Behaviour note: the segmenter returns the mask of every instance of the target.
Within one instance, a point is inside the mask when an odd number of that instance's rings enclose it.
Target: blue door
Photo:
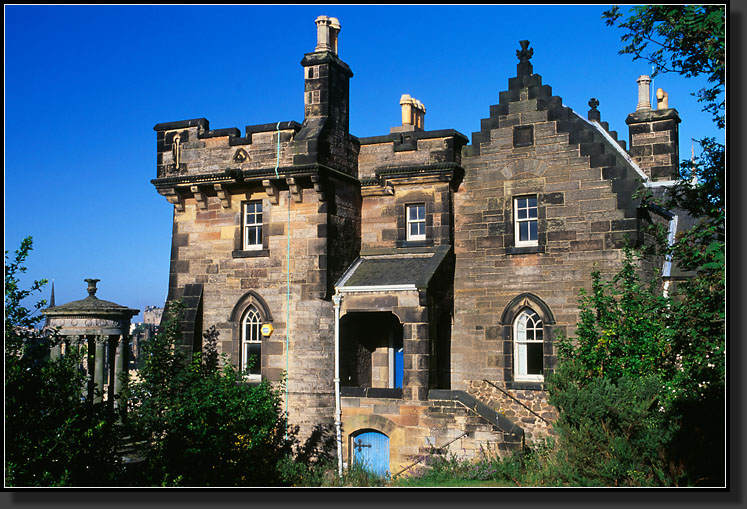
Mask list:
[[[402,388],[403,378],[403,348],[401,347],[396,349],[395,348],[394,359],[395,383],[394,388]]]
[[[383,477],[389,473],[389,437],[377,431],[368,431],[356,435],[353,439],[353,458],[355,463],[361,465],[367,470]]]

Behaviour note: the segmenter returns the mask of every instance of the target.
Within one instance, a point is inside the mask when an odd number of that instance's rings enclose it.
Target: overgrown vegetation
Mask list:
[[[83,390],[85,377],[78,368],[85,350],[70,349],[69,354],[57,359],[49,359],[50,347],[59,343],[60,339],[51,331],[38,328],[43,318],[37,312],[47,304],[44,300],[38,301],[30,310],[21,301],[41,291],[47,280],[35,280],[29,289],[20,288],[19,276],[26,271],[24,263],[32,248],[32,238],[24,239],[12,259],[5,253],[5,483],[10,486],[110,486],[121,474],[122,463],[116,452],[119,436],[113,417],[103,405],[84,400]]]
[[[138,484],[172,486],[207,486],[276,485],[281,482],[276,468],[279,461],[288,454],[291,441],[286,434],[286,421],[280,409],[281,397],[279,389],[265,381],[253,387],[242,383],[242,374],[227,361],[220,367],[217,351],[217,332],[213,327],[204,334],[204,349],[189,361],[181,351],[177,342],[179,337],[178,318],[182,310],[180,305],[173,305],[162,332],[143,345],[143,365],[139,374],[139,381],[128,384],[124,392],[128,407],[125,421],[133,439],[142,446],[138,450],[144,460],[135,467],[139,475],[134,481]]]

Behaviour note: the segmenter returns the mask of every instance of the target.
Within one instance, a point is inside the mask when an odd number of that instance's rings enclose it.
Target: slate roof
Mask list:
[[[412,285],[414,289],[422,289],[427,287],[430,280],[443,261],[450,248],[448,245],[426,250],[406,251],[400,249],[390,254],[362,254],[346,271],[336,285],[338,288]]]

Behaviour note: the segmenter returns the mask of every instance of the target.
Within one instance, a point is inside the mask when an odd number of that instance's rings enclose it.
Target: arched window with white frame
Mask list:
[[[513,327],[514,351],[514,380],[521,381],[540,382],[544,381],[544,355],[543,324],[539,315],[530,308],[524,308],[515,319]]]
[[[254,306],[249,306],[246,310],[241,323],[241,342],[240,363],[242,371],[245,372],[249,379],[261,380],[262,338],[261,330],[262,324],[261,315]]]

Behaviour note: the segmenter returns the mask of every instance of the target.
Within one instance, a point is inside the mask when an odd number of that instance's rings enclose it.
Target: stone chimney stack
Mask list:
[[[650,76],[643,75],[638,78],[638,101],[635,112],[628,115],[626,122],[629,127],[629,154],[639,167],[654,181],[674,180],[679,176],[679,144],[678,125],[681,121],[676,110],[668,107],[668,94],[661,89],[657,90],[657,109],[653,110],[650,100]]]
[[[305,81],[305,119],[316,117],[332,117],[347,134],[348,122],[349,81],[353,74],[347,64],[340,60],[337,54],[338,46],[338,37],[341,27],[337,18],[325,16],[318,16],[315,21],[317,28],[317,44],[313,53],[306,54],[301,63],[304,67]]]

